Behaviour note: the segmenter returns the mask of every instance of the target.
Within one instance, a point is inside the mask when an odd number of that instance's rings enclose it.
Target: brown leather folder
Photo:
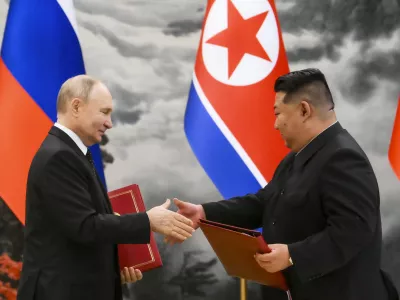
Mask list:
[[[260,232],[241,228],[201,219],[199,225],[206,237],[225,269],[228,275],[254,281],[261,284],[287,291],[288,287],[282,272],[270,273],[259,266],[254,257],[255,253],[266,253],[271,251],[265,242]]]

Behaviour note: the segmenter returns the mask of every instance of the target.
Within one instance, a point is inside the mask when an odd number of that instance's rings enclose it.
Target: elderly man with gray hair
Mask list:
[[[92,299],[101,300],[122,300],[121,282],[135,282],[143,277],[139,270],[127,269],[120,273],[118,259],[117,244],[127,243],[138,244],[149,243],[151,231],[182,241],[190,237],[193,231],[192,221],[181,215],[169,210],[170,200],[145,212],[119,216],[113,213],[106,191],[99,178],[94,167],[89,147],[100,142],[105,132],[112,127],[111,114],[113,110],[112,96],[106,86],[98,80],[86,75],[80,75],[67,80],[60,89],[57,101],[58,118],[35,155],[31,164],[27,182],[25,239],[22,276],[19,285],[18,300],[84,300]]]

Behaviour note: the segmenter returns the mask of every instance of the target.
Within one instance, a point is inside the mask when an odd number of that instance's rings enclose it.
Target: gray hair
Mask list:
[[[82,99],[83,101],[87,101],[93,86],[100,82],[100,81],[88,75],[79,75],[72,77],[65,81],[62,85],[59,91],[57,99],[57,113],[65,113],[66,111],[67,103],[73,99],[76,98]]]

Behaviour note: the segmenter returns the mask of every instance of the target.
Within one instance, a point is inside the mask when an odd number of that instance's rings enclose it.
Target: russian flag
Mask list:
[[[63,82],[73,76],[85,73],[85,69],[77,32],[77,27],[72,0],[11,0],[8,13],[1,51],[0,66],[0,139],[2,143],[0,150],[1,169],[0,176],[0,195],[21,222],[25,223],[25,199],[27,175],[33,157],[56,119],[56,101],[58,92]],[[99,175],[105,183],[100,147],[96,145],[91,149]]]
[[[281,160],[288,152],[280,135],[274,128],[275,118],[273,108],[275,98],[274,83],[277,77],[289,72],[288,64],[275,5],[273,0],[244,1],[240,0],[209,0],[205,14],[204,22],[196,59],[194,72],[184,119],[184,130],[192,149],[201,165],[225,199],[256,192],[260,187],[264,187],[272,177],[275,169]]]

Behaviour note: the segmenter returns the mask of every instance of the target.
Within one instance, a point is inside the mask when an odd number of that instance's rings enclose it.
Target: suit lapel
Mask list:
[[[81,150],[76,144],[70,137],[68,137],[70,136],[56,126],[54,126],[50,129],[49,134],[56,136],[64,142],[75,151],[78,155],[86,160],[86,158],[82,151]]]
[[[91,169],[92,167],[90,163],[84,154],[81,150],[71,138],[63,131],[57,127],[55,126],[54,126],[50,129],[49,134],[56,136],[59,138],[75,151],[88,167]],[[101,204],[106,212],[108,213],[112,213],[112,210],[108,195],[96,171],[95,174],[92,174],[104,196],[104,200],[100,200]]]

